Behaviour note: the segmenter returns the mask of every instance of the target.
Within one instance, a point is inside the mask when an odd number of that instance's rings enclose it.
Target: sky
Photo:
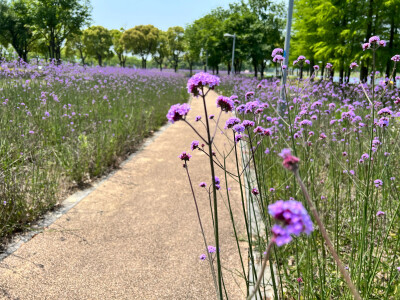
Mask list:
[[[128,29],[138,25],[144,25],[151,24],[162,30],[166,30],[170,27],[175,26],[180,26],[184,27],[188,24],[210,12],[211,10],[220,6],[224,8],[228,8],[230,3],[237,2],[234,0],[91,0],[92,9],[92,25],[100,25],[110,29],[118,29],[122,27]]]

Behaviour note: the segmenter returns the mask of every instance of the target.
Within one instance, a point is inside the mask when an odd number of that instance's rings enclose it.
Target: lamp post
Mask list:
[[[287,69],[283,70],[280,96],[279,111],[279,112],[282,117],[286,108],[286,102],[285,87],[287,76],[288,70],[290,45],[291,31],[292,20],[293,10],[294,0],[289,0],[288,10],[287,17],[286,32],[284,50],[284,65],[285,63]]]
[[[232,57],[231,72],[231,76],[234,76],[234,60],[235,46],[235,42],[236,36],[237,35],[233,34],[234,35],[226,33],[225,32],[224,37],[232,37],[233,39]]]

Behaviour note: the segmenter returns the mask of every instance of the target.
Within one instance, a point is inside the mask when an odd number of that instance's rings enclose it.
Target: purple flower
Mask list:
[[[251,192],[252,192],[253,195],[258,195],[259,193],[258,189],[257,188],[253,188]]]
[[[378,216],[384,216],[385,214],[386,213],[382,211],[378,211],[376,214],[376,216],[380,217]]]
[[[242,124],[237,124],[232,127],[235,132],[239,133],[244,132],[245,128]]]
[[[287,149],[282,149],[281,153],[279,155],[282,159],[283,157],[283,166],[287,169],[293,171],[297,168],[297,165],[300,160],[296,157],[291,155],[291,149],[289,149],[285,148]]]
[[[315,71],[318,71],[320,69],[319,65],[314,65],[313,67]]]
[[[275,241],[278,246],[281,246],[290,242],[292,238],[291,239],[291,235],[295,235],[298,236],[302,233],[310,234],[313,230],[313,225],[311,219],[306,210],[303,206],[301,202],[296,201],[292,200],[286,201],[280,200],[268,206],[268,211],[271,216],[278,221],[281,225],[275,224],[272,229],[274,235]]]
[[[245,98],[247,101],[249,97],[254,95],[254,92],[252,91],[250,91],[245,94]]]
[[[369,158],[369,154],[365,153],[363,155],[362,153],[361,159],[366,160],[370,159]]]
[[[275,55],[277,56],[273,57],[273,62],[278,63],[280,63],[284,61],[284,57],[280,55]]]
[[[387,115],[385,114],[390,115],[391,115],[394,113],[388,108],[384,108],[378,111],[378,115]]]
[[[201,88],[208,86],[210,89],[214,89],[214,87],[219,85],[220,81],[219,77],[218,77],[204,72],[200,72],[191,77],[188,81],[187,86],[188,93],[192,93],[195,97],[196,96],[200,95],[200,92]]]
[[[191,149],[192,151],[198,148],[199,146],[199,141],[193,140],[195,141],[192,141],[191,145]]]
[[[206,187],[206,183],[204,182],[202,182],[198,185],[201,187]]]
[[[395,62],[400,62],[400,55],[395,55],[390,59]]]
[[[220,188],[220,181],[219,177],[215,176],[215,185],[217,190],[221,189]]]
[[[380,188],[383,184],[382,180],[378,179],[376,179],[375,181],[374,179],[374,183],[376,188]]]
[[[192,156],[188,153],[186,152],[182,152],[179,156],[180,159],[184,161],[189,161]]]
[[[208,252],[211,253],[215,253],[216,251],[216,247],[212,246],[208,246]]]
[[[201,258],[199,259],[203,261],[206,260],[207,257],[206,254],[201,254],[199,258]]]
[[[369,43],[371,44],[375,44],[379,43],[380,39],[379,36],[373,36],[369,38]]]
[[[327,69],[330,69],[334,66],[330,63],[327,63],[326,66]]]
[[[371,44],[370,46],[370,43],[364,43],[362,46],[363,51],[364,51],[370,48]]]
[[[280,48],[275,48],[272,52],[272,57],[274,57],[279,54],[283,54],[284,52],[284,50]]]
[[[238,143],[241,139],[242,141],[243,136],[241,134],[237,134],[236,136],[235,134],[235,142]]]
[[[242,124],[245,128],[252,127],[256,124],[252,121],[246,120],[245,119],[242,123]]]
[[[232,117],[228,119],[225,124],[225,129],[230,128],[231,128],[235,125],[240,124],[240,119],[233,117]]]
[[[178,104],[172,105],[167,115],[167,119],[172,123],[184,119],[184,118],[188,113],[190,111],[190,107],[188,104],[184,103],[185,104]]]
[[[195,119],[196,123],[197,122],[201,120],[201,116],[196,116]]]
[[[218,96],[216,101],[217,107],[220,107],[222,111],[228,112],[233,110],[234,108],[234,103],[230,98],[223,96]]]
[[[303,120],[299,123],[301,126],[312,126],[312,121],[305,119]]]
[[[350,65],[350,69],[355,69],[353,68],[358,67],[358,64],[356,62],[352,62]]]

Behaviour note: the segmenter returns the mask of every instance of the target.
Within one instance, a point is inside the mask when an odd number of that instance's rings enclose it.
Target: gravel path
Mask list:
[[[152,299],[214,299],[215,292],[207,262],[201,262],[198,257],[205,251],[186,174],[178,157],[182,151],[188,151],[192,140],[198,139],[184,122],[178,122],[169,127],[149,145],[71,210],[0,263],[0,299],[7,299]],[[208,195],[197,186],[200,181],[210,182],[208,157],[196,151],[189,164],[208,238],[213,245]],[[229,216],[224,201],[219,201],[220,213],[221,255],[225,265],[231,270],[241,270]],[[232,299],[244,299],[243,292],[229,272],[225,272],[225,285]],[[191,104],[192,108],[188,118],[191,122],[196,116],[203,114],[202,100],[194,98]],[[207,100],[210,113],[217,115],[218,111],[215,106],[216,93],[210,93]],[[232,190],[231,200],[237,212],[240,205],[239,191]],[[221,151],[229,148],[221,134],[217,134],[216,143]],[[223,113],[222,125],[230,115]],[[196,128],[205,132],[200,123],[196,123]],[[234,170],[233,161],[228,161],[228,167]],[[218,169],[216,174],[222,179],[224,174]],[[242,221],[243,217],[237,214],[238,222]],[[243,231],[243,226],[239,225],[239,231]],[[223,180],[221,186],[226,186]]]

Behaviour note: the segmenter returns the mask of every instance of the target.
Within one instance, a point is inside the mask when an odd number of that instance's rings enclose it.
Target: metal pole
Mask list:
[[[208,72],[208,51],[206,48],[206,72]]]
[[[232,78],[234,75],[234,62],[235,46],[235,42],[236,36],[234,33],[233,38],[233,42],[232,57],[232,61],[231,74]]]
[[[286,108],[286,102],[285,87],[284,89],[285,84],[286,84],[289,60],[290,44],[291,32],[292,20],[293,10],[294,0],[289,0],[286,29],[285,43],[284,50],[284,63],[287,67],[283,72],[282,77],[282,81],[280,95],[281,100],[279,104],[279,112],[282,117],[284,113]]]

